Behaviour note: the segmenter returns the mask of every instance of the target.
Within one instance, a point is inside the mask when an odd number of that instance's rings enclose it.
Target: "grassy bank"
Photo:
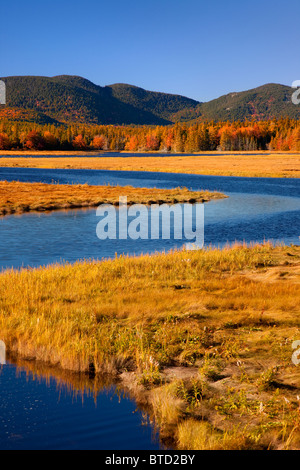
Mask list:
[[[77,185],[68,185],[33,183],[7,182],[0,182],[0,215],[29,212],[30,211],[44,211],[75,208],[90,207],[95,207],[101,204],[119,204],[119,196],[127,196],[129,205],[136,203],[148,204],[160,203],[158,204],[169,203],[204,202],[214,199],[226,197],[219,193],[214,193],[206,191],[190,191],[186,188],[180,188],[168,190],[160,189],[134,188],[130,186],[125,187]]]
[[[300,340],[299,319],[300,275],[300,247],[273,247],[267,244],[250,248],[238,246],[226,249],[189,252],[185,251],[135,258],[122,257],[111,261],[80,263],[19,272],[9,271],[0,275],[0,335],[11,351],[27,357],[48,362],[63,369],[94,373],[109,373],[118,377],[140,402],[146,401],[151,410],[151,415],[164,438],[171,439],[176,447],[184,449],[300,448],[300,370],[291,361],[293,340]]]
[[[80,150],[65,150],[67,151],[61,150],[25,150],[21,149],[19,150],[0,150],[0,156],[34,156],[64,156],[99,156],[100,153],[107,154],[111,153],[108,151],[90,150],[86,151]]]
[[[240,154],[225,155],[212,153],[213,154],[174,156],[154,156],[150,155],[145,157],[137,155],[135,156],[126,156],[110,157],[109,154],[101,155],[101,158],[93,156],[87,158],[83,157],[70,157],[42,158],[19,157],[15,158],[3,157],[0,161],[1,167],[21,167],[44,168],[89,169],[124,171],[140,171],[163,172],[195,174],[211,175],[261,177],[289,177],[298,178],[300,175],[300,154],[276,154],[266,155],[264,152],[259,155],[247,154],[240,155]]]

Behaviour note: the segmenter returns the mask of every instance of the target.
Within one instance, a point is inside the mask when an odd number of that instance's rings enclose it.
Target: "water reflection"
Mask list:
[[[139,449],[155,450],[163,448],[154,429],[146,420],[146,410],[141,407],[137,408],[135,400],[118,384],[112,382],[111,378],[98,376],[92,379],[86,374],[71,373],[59,369],[51,368],[33,361],[14,360],[0,370],[0,388],[1,392],[0,411],[0,449],[102,449],[106,450]]]

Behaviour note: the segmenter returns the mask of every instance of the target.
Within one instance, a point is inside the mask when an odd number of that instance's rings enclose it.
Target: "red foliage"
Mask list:
[[[106,136],[100,135],[102,136],[96,135],[93,140],[91,145],[92,147],[93,148],[97,150],[102,150],[106,148],[107,146],[107,141],[105,137]]]
[[[1,135],[0,133],[0,150],[8,150],[10,148],[11,144],[9,139],[7,135],[7,134],[2,133]]]
[[[80,134],[81,135],[77,135],[73,141],[73,147],[78,150],[83,150],[87,149],[87,146],[85,141],[82,135]]]
[[[41,134],[34,130],[31,130],[27,135],[25,141],[25,146],[27,149],[34,150],[41,150],[45,149],[46,143],[44,137],[41,136]]]
[[[151,134],[146,136],[146,150],[152,151],[156,151],[159,150],[160,143],[158,138],[155,136]]]

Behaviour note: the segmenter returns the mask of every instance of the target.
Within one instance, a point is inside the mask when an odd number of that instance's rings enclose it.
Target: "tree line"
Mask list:
[[[129,126],[73,124],[69,125],[41,124],[0,120],[0,150],[91,150],[141,152],[151,152],[158,151],[163,152],[186,153],[221,150],[222,151],[248,151],[263,150],[286,151],[300,151],[300,121],[287,118],[283,119],[266,121],[209,122],[189,124],[185,123],[177,123],[171,126]]]

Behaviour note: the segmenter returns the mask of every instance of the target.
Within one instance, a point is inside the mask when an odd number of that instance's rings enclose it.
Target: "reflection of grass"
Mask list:
[[[0,182],[0,215],[32,211],[44,211],[73,208],[97,206],[101,204],[118,204],[120,195],[128,196],[128,204],[139,203],[147,204],[150,203],[167,203],[204,202],[215,199],[224,197],[221,193],[211,193],[207,191],[190,191],[186,188],[180,188],[167,190],[161,189],[134,188],[130,186],[123,187],[78,185],[68,185],[33,183],[7,182]]]
[[[162,156],[151,155],[144,157],[137,155],[126,157],[122,156],[114,157],[110,157],[108,153],[100,157],[69,157],[45,158],[41,157],[33,158],[26,158],[22,157],[14,158],[5,157],[1,158],[0,165],[3,167],[24,167],[47,168],[90,169],[128,171],[140,171],[186,173],[212,175],[243,176],[258,177],[291,177],[298,178],[300,174],[300,161],[299,154],[276,154],[266,155],[265,151],[258,155],[245,154],[241,155],[232,153],[231,155],[211,152],[208,156],[207,154],[201,155],[167,156]]]
[[[236,246],[222,250],[213,249],[192,252],[182,251],[166,254],[133,258],[121,257],[112,261],[78,263],[74,265],[59,266],[19,272],[9,271],[0,275],[0,335],[10,349],[21,355],[46,361],[65,369],[77,371],[115,374],[141,399],[145,398],[152,407],[152,415],[164,436],[172,436],[177,448],[300,448],[299,371],[291,362],[292,341],[299,339],[300,247],[274,247],[266,245],[249,247]]]
[[[107,375],[102,375],[80,374],[56,367],[43,361],[38,361],[28,360],[17,355],[10,355],[8,360],[16,366],[17,373],[25,371],[27,375],[35,380],[44,381],[48,384],[54,380],[58,390],[63,391],[74,397],[80,397],[83,401],[86,396],[93,396],[96,401],[97,395],[101,392],[111,390],[115,384],[114,377]]]

